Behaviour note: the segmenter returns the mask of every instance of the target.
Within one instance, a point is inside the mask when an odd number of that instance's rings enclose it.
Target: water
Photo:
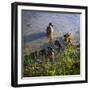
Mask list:
[[[39,48],[49,41],[47,41],[46,33],[46,29],[50,21],[51,22],[52,22],[54,29],[54,38],[58,38],[56,37],[60,38],[61,37],[68,32],[71,32],[73,37],[74,43],[78,42],[79,44],[80,40],[80,14],[66,13],[49,12],[33,11],[25,10],[27,11],[23,10],[22,11],[22,30],[23,36],[22,34],[23,41],[23,45],[26,47],[30,48],[30,50],[37,49]]]

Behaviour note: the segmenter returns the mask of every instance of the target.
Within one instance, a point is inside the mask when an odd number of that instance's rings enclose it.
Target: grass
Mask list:
[[[28,49],[24,51],[24,63],[23,67],[24,65],[23,76],[25,77],[29,77],[44,76],[56,76],[60,75],[58,76],[63,75],[79,75],[80,73],[80,51],[77,50],[76,46],[72,45],[68,46],[65,46],[63,51],[61,52],[59,52],[55,51],[55,56],[54,61],[50,60],[46,55],[39,55],[38,57],[34,58],[35,59],[30,58],[30,51],[29,53]]]

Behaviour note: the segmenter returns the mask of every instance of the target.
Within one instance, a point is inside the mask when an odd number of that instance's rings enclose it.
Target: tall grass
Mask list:
[[[80,73],[80,52],[81,51],[77,50],[77,47],[73,45],[68,45],[70,46],[65,46],[63,51],[59,52],[55,51],[55,57],[54,61],[50,60],[46,55],[39,55],[38,57],[34,58],[35,59],[30,58],[30,52],[27,50],[24,51],[24,63],[23,68],[24,66],[23,75],[25,77],[29,77],[44,76],[56,76],[60,75],[58,76],[63,75],[79,75]]]

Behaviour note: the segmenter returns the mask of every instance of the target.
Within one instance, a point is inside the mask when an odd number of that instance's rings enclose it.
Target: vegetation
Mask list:
[[[35,56],[35,54],[33,58],[32,59],[30,51],[27,50],[29,49],[25,49],[24,52],[24,68],[23,73],[24,77],[29,77],[44,76],[51,76],[66,75],[79,75],[80,73],[80,50],[78,50],[77,46],[76,46],[72,44],[68,44],[64,46],[63,49],[64,50],[57,51],[59,50],[55,50],[54,53],[54,60],[50,59],[47,55],[48,54],[40,54],[40,51],[39,54]]]

